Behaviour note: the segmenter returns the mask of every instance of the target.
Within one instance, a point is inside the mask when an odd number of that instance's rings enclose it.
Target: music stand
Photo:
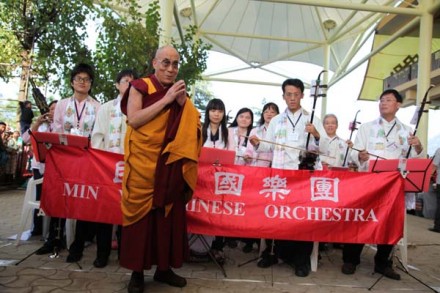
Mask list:
[[[430,170],[430,166],[432,163],[432,159],[390,159],[388,160],[371,160],[369,164],[369,172],[376,172],[400,171],[405,179],[404,191],[407,192],[416,192],[414,193],[427,192],[429,189]]]
[[[199,158],[199,163],[206,163],[211,164],[214,166],[220,166],[226,164],[234,165],[236,152],[230,150],[206,147],[202,147],[201,152]],[[189,240],[190,245],[198,239],[200,241],[207,251],[209,256],[214,263],[219,267],[223,274],[226,279],[227,275],[223,265],[218,262],[214,255],[211,251],[210,246],[207,241],[204,237],[204,235],[198,234],[192,234]]]
[[[200,240],[200,241],[207,251],[208,254],[211,259],[219,268],[222,272],[225,278],[227,278],[227,275],[225,270],[222,264],[219,263],[212,252],[210,248],[210,246],[207,241],[204,237],[204,235],[198,234],[191,234],[190,238],[188,241],[190,247],[196,240]]]
[[[44,163],[46,158],[47,151],[49,150],[52,145],[59,145],[74,146],[82,148],[86,148],[90,147],[90,137],[80,136],[67,134],[46,132],[33,132],[29,130],[33,152],[35,157],[37,161]]]
[[[216,166],[220,166],[225,164],[229,164],[233,165],[235,161],[236,152],[231,150],[222,149],[206,147],[202,147],[201,152],[199,158],[199,162],[204,163],[208,163]]]
[[[405,192],[413,192],[418,193],[423,192],[427,192],[429,188],[430,173],[429,170],[432,163],[433,159],[395,159],[381,160],[378,159],[369,161],[369,172],[376,172],[399,171],[405,180],[404,189]],[[400,259],[392,253],[391,258],[395,256],[402,266],[403,267],[402,271],[403,271],[421,283],[426,286],[425,284],[410,274],[409,272],[407,260],[407,223],[406,213],[404,213],[404,226],[403,237],[397,244],[400,248],[402,260]],[[370,290],[383,278],[383,274],[379,278],[369,289]]]

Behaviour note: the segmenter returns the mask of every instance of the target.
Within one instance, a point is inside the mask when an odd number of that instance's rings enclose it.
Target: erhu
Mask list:
[[[436,86],[431,84],[430,86],[425,93],[424,97],[419,108],[418,107],[417,116],[417,120],[416,125],[413,134],[414,137],[416,135],[419,124],[421,118],[423,113],[430,111],[424,109],[426,104],[430,104],[430,101],[427,101],[428,95],[430,90]],[[406,157],[407,159],[409,158],[412,146],[410,144],[408,150]]]
[[[305,152],[301,152],[299,160],[300,160],[299,169],[302,170],[314,170],[314,168],[318,155],[316,152],[309,152],[309,145],[311,133],[308,133],[306,143]],[[327,85],[321,84],[321,75],[327,70],[322,70],[319,74],[317,80],[312,82],[310,91],[310,95],[314,98],[312,111],[311,114],[311,118],[310,123],[314,124],[313,123],[314,116],[317,98],[320,97],[325,97],[326,93]]]
[[[349,127],[350,133],[349,140],[352,141],[352,139],[354,131],[358,129],[356,125],[361,123],[358,121],[357,120],[357,116],[360,111],[361,110],[358,110],[355,115],[354,120],[351,122],[350,123]],[[348,153],[350,148],[348,147],[347,147],[344,158],[342,166],[344,167],[346,165],[347,161]]]

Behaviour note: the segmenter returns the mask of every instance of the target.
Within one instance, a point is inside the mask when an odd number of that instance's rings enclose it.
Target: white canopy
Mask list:
[[[422,12],[410,1],[405,1],[403,6],[401,1],[379,0],[353,0],[339,1],[321,0],[315,1],[301,0],[175,0],[172,37],[179,39],[179,30],[193,24],[198,27],[197,36],[213,46],[212,50],[233,56],[243,61],[247,65],[234,68],[226,68],[220,72],[212,73],[204,77],[208,80],[214,80],[224,73],[253,68],[257,68],[285,78],[295,73],[276,72],[272,65],[280,61],[298,61],[318,65],[333,72],[329,85],[343,77],[345,73],[351,71],[349,67],[351,60],[374,32],[375,27],[384,16],[389,15],[393,16],[400,15],[415,17],[420,16]],[[141,10],[146,10],[151,0],[138,0]],[[161,0],[161,5],[171,0]],[[123,13],[124,7],[116,7]],[[228,80],[222,76],[221,81]]]

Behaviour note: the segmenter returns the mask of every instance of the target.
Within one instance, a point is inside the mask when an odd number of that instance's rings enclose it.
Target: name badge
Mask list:
[[[77,128],[71,128],[70,134],[75,135],[81,136],[83,135],[83,131]]]
[[[377,142],[375,145],[374,149],[377,150],[384,150],[385,148],[385,146],[383,142]]]
[[[295,132],[291,135],[292,141],[298,142],[296,141],[299,141],[299,134],[296,132]]]

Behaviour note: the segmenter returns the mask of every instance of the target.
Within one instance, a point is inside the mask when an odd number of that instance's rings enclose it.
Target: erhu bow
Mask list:
[[[305,146],[306,151],[300,154],[300,158],[299,170],[314,170],[314,167],[318,154],[311,152],[308,150],[311,133],[308,133],[306,143],[306,148]],[[316,104],[317,99],[319,96],[324,97],[327,95],[320,90],[323,88],[327,88],[327,85],[321,85],[321,79],[320,81],[321,75],[327,70],[322,70],[319,74],[317,79],[314,85],[312,84],[311,90],[313,90],[312,94],[314,99],[313,104],[310,123],[314,124],[313,123],[314,115]]]
[[[430,86],[425,93],[424,97],[418,110],[417,115],[417,120],[414,132],[413,131],[413,136],[415,136],[418,128],[421,117],[423,113],[423,112],[427,112],[430,110],[426,110],[424,109],[426,104],[430,104],[430,101],[427,101],[427,98],[430,90],[436,86],[431,84]],[[408,150],[406,157],[407,159],[409,158],[412,146],[410,144]]]
[[[349,138],[350,142],[352,139],[352,138],[354,131],[358,129],[356,125],[361,123],[357,121],[357,116],[360,111],[361,110],[358,110],[355,115],[354,120],[350,123],[349,128],[349,129],[351,132]],[[349,147],[347,147],[344,158],[342,166],[345,166],[346,163],[349,150]]]

